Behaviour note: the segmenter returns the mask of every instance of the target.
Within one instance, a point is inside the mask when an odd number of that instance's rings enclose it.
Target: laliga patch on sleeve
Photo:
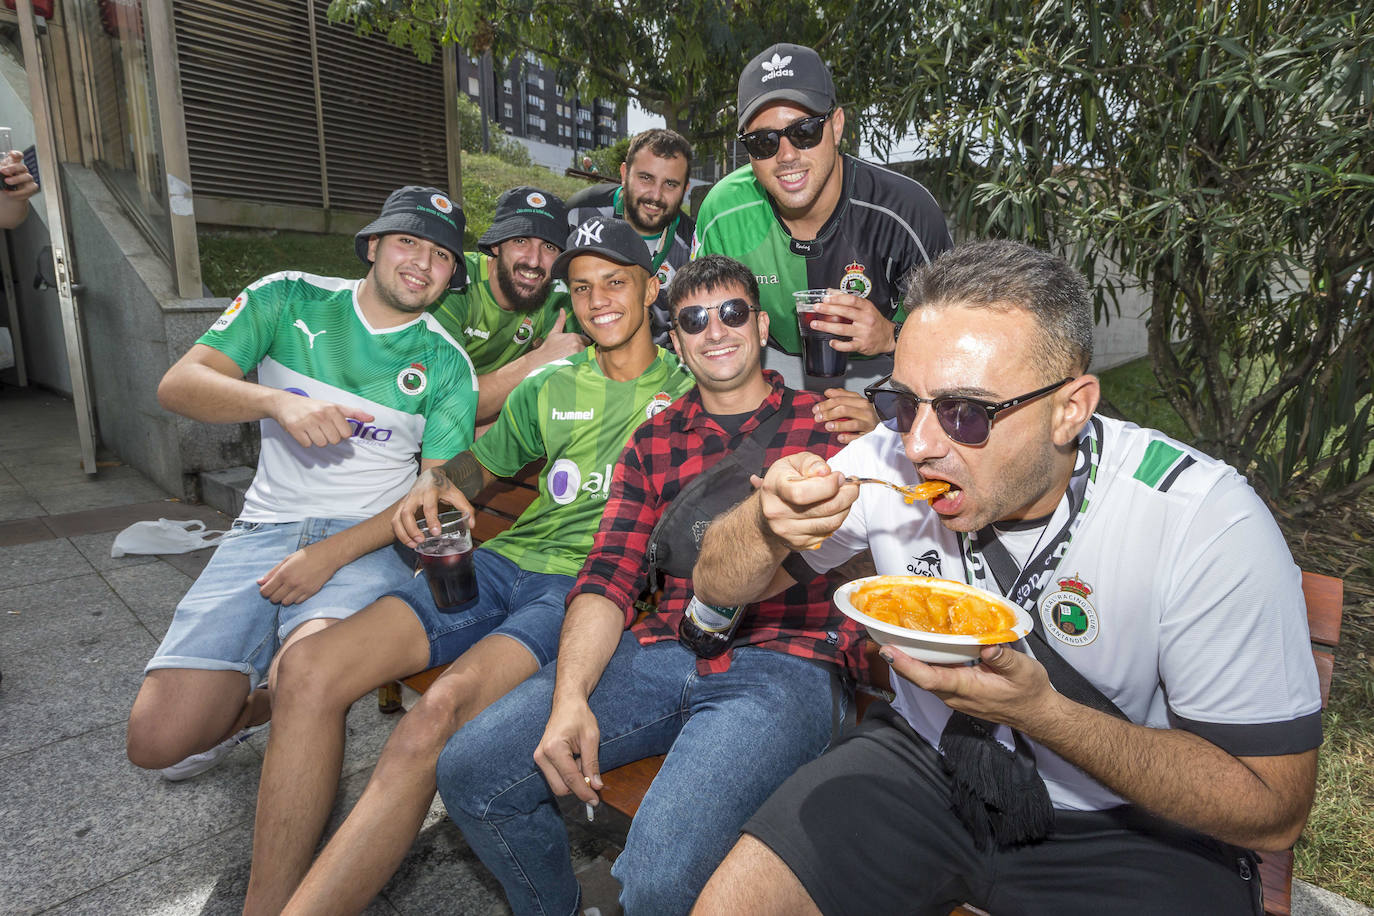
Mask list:
[[[228,328],[241,311],[245,302],[245,293],[240,293],[230,304],[211,326],[211,331],[222,331]]]

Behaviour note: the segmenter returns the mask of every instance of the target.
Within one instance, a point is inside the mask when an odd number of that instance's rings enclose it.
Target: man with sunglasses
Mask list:
[[[829,71],[814,49],[778,43],[753,59],[742,72],[738,86],[738,128],[751,162],[723,179],[706,196],[697,215],[696,254],[717,253],[737,258],[750,267],[758,278],[761,304],[772,320],[766,366],[779,370],[792,388],[826,389],[827,399],[818,409],[818,418],[831,422],[846,442],[877,423],[860,392],[863,386],[891,372],[891,354],[905,313],[898,307],[909,270],[930,260],[952,245],[943,214],[928,190],[913,180],[838,152],[846,121]],[[832,348],[850,354],[847,376],[832,381],[804,376],[801,363],[802,348],[793,294],[800,289],[833,288],[822,311],[852,323],[816,322],[814,330],[850,339],[830,341]]]
[[[891,379],[867,391],[885,425],[829,461],[799,454],[772,465],[759,493],[710,529],[695,574],[703,601],[744,601],[789,583],[778,562],[793,549],[820,571],[869,546],[880,572],[903,574],[918,557],[937,574],[1003,594],[1028,612],[1036,627],[1023,644],[986,646],[973,666],[931,666],[887,646],[880,651],[897,675],[893,706],[870,710],[859,730],[794,776],[759,811],[698,902],[699,913],[942,913],[964,901],[993,912],[1260,913],[1260,881],[1252,849],[1284,850],[1297,838],[1312,801],[1321,731],[1319,690],[1307,636],[1300,574],[1267,508],[1234,469],[1160,433],[1097,415],[1098,381],[1086,372],[1092,354],[1092,303],[1083,279],[1062,260],[1014,242],[984,242],[957,248],[914,276],[907,302],[911,314]],[[943,479],[953,488],[927,505],[906,506],[886,488],[858,488],[843,473],[901,483]]]
[[[667,293],[674,275],[689,261],[695,222],[682,209],[688,187],[693,150],[686,138],[671,129],[655,128],[640,133],[632,139],[620,169],[621,182],[594,185],[571,196],[568,201],[568,223],[572,229],[589,217],[598,215],[624,219],[641,235],[649,251],[661,288],[651,312],[655,344],[671,348],[668,321]]]
[[[825,749],[849,698],[838,677],[863,665],[858,630],[828,603],[824,579],[812,573],[780,597],[749,607],[725,654],[703,659],[678,641],[679,624],[693,599],[692,580],[665,574],[657,609],[637,623],[635,603],[651,570],[645,553],[656,523],[682,490],[783,410],[780,424],[761,445],[767,462],[798,449],[829,456],[840,446],[811,415],[819,395],[786,390],[779,376],[759,367],[770,319],[757,308],[757,285],[748,267],[722,256],[706,256],[682,268],[669,294],[677,353],[697,377],[698,386],[637,430],[621,457],[595,544],[571,592],[557,661],[459,731],[439,759],[439,786],[448,811],[475,850],[502,882],[514,912],[581,912],[556,794],[596,804],[601,771],[665,752],[668,757],[644,799],[612,873],[621,881],[624,911],[668,916],[685,913],[755,807],[793,770]]]

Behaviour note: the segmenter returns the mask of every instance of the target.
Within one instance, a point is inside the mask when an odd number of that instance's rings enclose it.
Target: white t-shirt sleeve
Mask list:
[[[1237,756],[1271,756],[1305,751],[1320,744],[1320,697],[1301,588],[1301,574],[1268,510],[1241,477],[1229,476],[1210,489],[1197,504],[1192,520],[1207,519],[1207,524],[1185,524],[1168,563],[1174,575],[1160,595],[1159,673],[1166,692],[1170,725],[1193,732]]]

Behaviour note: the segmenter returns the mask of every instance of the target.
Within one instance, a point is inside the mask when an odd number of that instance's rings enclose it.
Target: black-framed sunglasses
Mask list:
[[[772,158],[778,152],[781,138],[786,137],[794,148],[801,150],[813,148],[820,143],[824,135],[824,124],[835,112],[833,107],[824,114],[800,119],[781,129],[764,129],[738,134],[738,139],[745,147],[751,158],[760,160]]]
[[[1074,380],[1067,378],[1028,393],[997,403],[961,396],[944,396],[926,399],[909,392],[881,387],[891,379],[891,375],[864,389],[864,395],[873,405],[879,417],[888,428],[906,434],[912,429],[921,403],[929,403],[942,430],[955,442],[966,445],[977,446],[984,444],[989,437],[996,415],[1049,394]]]
[[[717,311],[721,323],[728,327],[737,328],[745,324],[751,312],[757,311],[756,307],[751,306],[745,298],[731,298],[711,306],[693,305],[681,307],[671,325],[690,335],[695,335],[703,332],[709,323],[709,312]]]

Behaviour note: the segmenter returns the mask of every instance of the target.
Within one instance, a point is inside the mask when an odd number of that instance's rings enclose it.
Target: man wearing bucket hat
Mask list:
[[[415,481],[417,455],[423,468],[436,466],[471,445],[477,399],[475,374],[464,352],[425,309],[462,273],[463,213],[440,190],[407,186],[389,195],[380,217],[356,235],[356,252],[369,269],[363,280],[327,278],[291,271],[269,275],[248,286],[164,377],[157,393],[165,408],[202,422],[237,423],[261,420],[261,456],[240,516],[180,605],[147,673],[130,716],[126,748],[131,761],[173,780],[189,778],[211,767],[269,717],[268,675],[281,648],[347,617],[411,575],[389,544],[389,509]],[[256,368],[257,383],[243,377]]]
[[[505,191],[498,200],[492,225],[478,240],[478,251],[465,255],[467,278],[466,288],[446,294],[432,309],[436,318],[464,346],[479,376],[478,423],[491,422],[515,385],[538,366],[571,355],[585,348],[587,343],[577,332],[565,290],[555,290],[550,268],[567,239],[566,210],[560,198],[534,187],[522,186]]]
[[[762,306],[773,318],[764,366],[780,371],[790,387],[824,390],[829,399],[817,407],[817,415],[847,440],[873,428],[877,421],[862,395],[863,386],[890,373],[896,336],[904,316],[900,304],[909,271],[952,246],[943,214],[930,193],[914,180],[838,152],[846,121],[828,68],[813,49],[793,44],[775,44],[754,58],[744,69],[738,83],[738,137],[752,160],[711,188],[698,211],[694,254],[723,253],[749,265],[759,280]],[[802,345],[793,293],[811,289],[831,289],[820,310],[838,320],[813,323],[813,330],[840,338],[819,343],[849,356],[847,374],[830,380],[803,373]]]
[[[435,762],[449,737],[483,709],[553,659],[557,651],[566,595],[590,550],[608,499],[611,471],[633,430],[691,388],[694,380],[672,353],[652,344],[647,310],[659,292],[647,249],[634,229],[619,219],[593,217],[572,233],[550,273],[567,281],[577,321],[593,339],[593,347],[535,370],[512,390],[494,425],[468,450],[422,476],[396,510],[392,524],[400,542],[419,544],[418,512],[436,530],[439,502],[472,513],[469,499],[497,478],[513,476],[533,461],[544,460],[537,499],[510,528],[472,551],[478,598],[455,613],[440,613],[422,577],[393,590],[350,619],[294,646],[281,663],[273,729],[261,783],[246,912],[360,912],[399,865],[422,824],[435,793]],[[344,736],[344,717],[351,704],[383,683],[438,665],[449,665],[394,730],[359,801],[312,866],[310,860],[334,801]]]

